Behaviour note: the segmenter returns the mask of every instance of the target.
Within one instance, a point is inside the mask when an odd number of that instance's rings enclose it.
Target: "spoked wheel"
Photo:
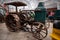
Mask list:
[[[39,40],[41,40],[45,38],[47,36],[48,32],[46,28],[45,29],[45,25],[39,22],[34,22],[33,26],[34,25],[36,25],[32,28],[36,31],[33,31],[33,36]],[[35,26],[35,30],[34,28]]]
[[[7,15],[5,21],[5,22],[7,26],[8,30],[14,32],[19,31],[20,25],[19,19],[18,15],[14,14],[10,14],[12,15]]]

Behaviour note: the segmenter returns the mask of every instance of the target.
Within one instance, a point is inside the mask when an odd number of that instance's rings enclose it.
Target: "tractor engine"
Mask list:
[[[23,29],[23,30],[28,31],[28,30],[31,31],[31,27],[30,24],[31,26],[34,20],[35,13],[32,11],[26,12],[26,13],[22,11],[22,12],[19,16],[21,25]]]
[[[34,20],[35,13],[33,12],[25,12],[27,13],[22,12],[20,15],[20,21],[25,22],[23,21],[28,21],[29,22]]]

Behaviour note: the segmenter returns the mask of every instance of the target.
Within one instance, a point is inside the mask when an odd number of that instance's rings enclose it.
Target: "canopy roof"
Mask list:
[[[12,2],[8,3],[4,3],[5,5],[9,5],[18,6],[27,6],[25,3],[21,2]]]

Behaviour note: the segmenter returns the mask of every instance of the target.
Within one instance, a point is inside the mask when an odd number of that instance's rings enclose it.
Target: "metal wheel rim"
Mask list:
[[[37,32],[38,31],[37,29],[39,29],[39,28],[36,29],[35,32],[33,32],[33,35],[35,38],[39,39],[39,40],[44,39],[47,36],[48,32],[46,28],[40,28],[39,32]],[[45,36],[42,35],[41,32],[45,33]],[[40,24],[43,25],[43,27],[45,27],[45,25],[41,23]],[[42,38],[39,35],[43,36]],[[44,30],[44,32],[42,30]],[[39,26],[40,26],[40,25]],[[38,36],[37,35],[38,35]]]

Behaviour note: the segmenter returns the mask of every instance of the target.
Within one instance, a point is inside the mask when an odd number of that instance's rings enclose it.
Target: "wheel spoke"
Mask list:
[[[43,36],[40,32],[40,34],[42,37],[43,39]]]
[[[41,32],[46,34],[47,33],[41,30]]]
[[[38,23],[40,24],[34,27],[36,27],[36,31],[35,29],[36,33],[34,33],[37,39],[44,39],[47,35],[47,30],[45,29],[45,25],[41,23]]]

